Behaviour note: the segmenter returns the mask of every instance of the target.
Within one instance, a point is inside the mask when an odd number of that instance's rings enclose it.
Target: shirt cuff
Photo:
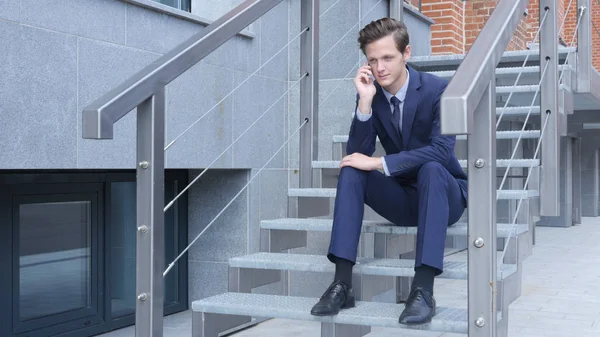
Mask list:
[[[389,177],[390,175],[386,162],[384,157],[381,157],[382,164],[385,174],[385,175]]]
[[[371,118],[372,114],[372,109],[369,114],[362,114],[358,108],[357,106],[356,111],[356,116],[359,121],[364,122],[368,121]]]

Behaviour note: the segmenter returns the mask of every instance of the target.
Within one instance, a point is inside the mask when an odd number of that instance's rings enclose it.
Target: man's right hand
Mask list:
[[[376,89],[372,75],[371,67],[365,63],[363,66],[358,69],[354,82],[356,88],[359,95],[359,103],[358,107],[360,112],[364,114],[371,114],[371,105],[373,98],[376,93]]]

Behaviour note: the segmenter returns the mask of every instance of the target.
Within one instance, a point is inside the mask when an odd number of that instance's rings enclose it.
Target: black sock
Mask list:
[[[342,258],[336,257],[335,260],[335,272],[334,281],[341,281],[345,283],[348,287],[352,287],[352,274],[353,262]]]
[[[415,269],[415,275],[412,284],[411,289],[414,289],[416,287],[420,287],[428,291],[433,295],[433,290],[434,280],[436,273],[437,269],[426,265],[421,265]]]

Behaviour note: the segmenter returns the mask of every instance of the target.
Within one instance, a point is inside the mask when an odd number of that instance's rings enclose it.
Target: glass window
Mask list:
[[[22,173],[0,173],[0,270],[4,270],[0,277],[0,336],[12,337],[73,335],[78,336],[94,336],[135,323],[136,288],[136,172],[100,172]],[[170,263],[187,245],[187,196],[183,195],[165,214],[165,264]],[[187,288],[187,256],[184,256],[165,278],[164,309],[165,316],[188,308]],[[165,201],[171,201],[189,180],[185,171],[171,172],[165,173]]]
[[[91,260],[90,256],[91,246],[91,203],[87,201],[74,201],[70,202],[26,203],[19,205],[19,314],[21,322],[43,317],[91,307]]]
[[[100,279],[98,224],[101,188],[101,184],[77,184],[73,186],[66,184],[19,184],[10,186],[8,194],[3,195],[5,202],[0,205],[0,209],[12,209],[9,217],[13,235],[11,258],[12,272],[13,286],[11,292],[13,313],[12,318],[12,330],[14,334],[36,335],[35,331],[45,331],[41,334],[50,335],[101,324],[103,320],[101,290],[99,286]]]

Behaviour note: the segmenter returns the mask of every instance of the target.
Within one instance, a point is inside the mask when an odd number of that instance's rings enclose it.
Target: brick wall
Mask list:
[[[463,18],[464,2],[461,0],[422,0],[422,13],[427,16],[433,19],[435,23],[431,28],[431,46],[433,54],[459,54],[464,53],[464,22]]]
[[[431,38],[432,54],[436,55],[443,54],[460,54],[468,52],[484,25],[496,6],[498,0],[422,0],[422,13],[436,21],[431,27],[432,32]],[[539,40],[533,41],[539,27],[540,12],[539,0],[530,0],[527,14],[520,23],[506,50],[524,50],[533,42],[538,44]],[[572,6],[568,7],[571,0],[558,0],[558,28],[562,28],[560,32],[560,38],[563,45],[576,46],[577,40],[574,36],[578,15],[578,10],[576,6],[576,0],[572,0]],[[600,32],[593,25],[592,29],[593,63],[596,69],[600,69]],[[600,28],[600,0],[592,0],[591,11],[594,25]],[[419,1],[408,0],[416,5]]]
[[[436,21],[432,28],[432,54],[454,54],[467,52],[474,42],[483,26],[496,6],[498,0],[422,0],[422,13]],[[527,48],[535,36],[539,25],[539,0],[531,0],[528,6],[528,14],[520,23],[507,49],[512,50],[522,50]],[[561,25],[566,13],[567,17],[561,35],[562,41],[571,44],[577,21],[576,0],[567,13],[567,7],[570,0],[559,0],[558,13],[558,24]],[[595,16],[600,20],[600,4],[592,8],[599,12]]]
[[[600,31],[598,30],[600,27],[600,2],[596,0],[592,0],[591,10],[592,18],[591,36],[592,44],[591,42],[592,50],[592,62],[595,68],[600,71]]]

